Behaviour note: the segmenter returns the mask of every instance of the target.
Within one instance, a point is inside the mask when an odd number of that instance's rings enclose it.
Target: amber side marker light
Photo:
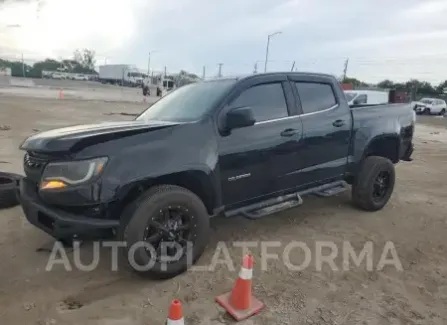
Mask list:
[[[52,180],[48,181],[43,181],[40,186],[40,187],[42,190],[49,189],[56,189],[65,188],[66,186],[66,184],[64,182],[55,180]]]

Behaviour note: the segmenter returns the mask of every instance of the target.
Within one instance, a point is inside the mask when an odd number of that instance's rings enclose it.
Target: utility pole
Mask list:
[[[203,80],[205,80],[206,74],[206,68],[207,67],[203,66],[202,77]]]
[[[258,70],[257,72],[257,61],[254,65],[254,69],[253,73],[256,74],[257,74]]]
[[[25,77],[25,72],[24,57],[22,52],[22,69],[23,77]]]
[[[293,66],[292,64],[291,72],[295,71],[294,70],[295,65],[295,61],[293,61]]]
[[[149,74],[151,73],[151,52],[149,52],[149,54],[147,58],[147,75],[149,78]]]
[[[349,60],[349,59],[348,57],[345,61],[344,65],[343,76],[343,81],[345,80],[347,76],[347,72]]]
[[[276,32],[272,34],[268,35],[266,50],[265,63],[264,72],[267,72],[267,64],[268,60],[269,50],[270,39],[274,36],[283,33],[279,31],[280,32]]]
[[[148,67],[147,71],[148,69],[147,74],[149,78],[150,72],[151,56],[152,53],[158,52],[158,50],[156,50],[148,52]]]
[[[223,63],[219,63],[218,65],[219,65],[218,77],[221,78],[222,76],[222,69]]]
[[[164,75],[166,78],[167,74],[167,68],[165,65],[164,70]]]

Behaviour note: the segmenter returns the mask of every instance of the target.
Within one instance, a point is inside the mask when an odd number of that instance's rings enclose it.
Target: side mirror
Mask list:
[[[241,108],[236,108],[229,111],[226,116],[226,121],[225,125],[228,130],[246,127],[254,125],[256,121],[254,117],[253,110],[249,107],[239,107]]]

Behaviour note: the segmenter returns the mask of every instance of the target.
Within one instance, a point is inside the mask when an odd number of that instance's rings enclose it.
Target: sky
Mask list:
[[[312,71],[342,75],[345,61],[349,57],[347,75],[369,82],[376,82],[386,79],[401,81],[415,78],[437,83],[447,79],[447,0],[236,0],[58,0],[0,0],[0,58],[18,58],[23,54],[26,60],[38,60],[45,57],[59,58],[71,57],[75,48],[87,48],[95,50],[97,63],[132,64],[147,72],[150,51],[150,68],[157,71],[177,72],[181,69],[202,75],[203,66],[207,77],[215,76],[221,62],[223,75],[252,74],[256,64],[258,73],[264,71],[265,55],[268,35],[278,32],[270,41],[267,71],[290,71],[293,65],[299,71]]]

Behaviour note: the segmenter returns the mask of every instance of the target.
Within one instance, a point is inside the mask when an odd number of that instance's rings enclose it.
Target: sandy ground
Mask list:
[[[374,213],[366,213],[351,207],[349,192],[330,198],[306,198],[303,206],[256,221],[239,218],[212,220],[212,241],[198,265],[208,265],[212,259],[217,243],[221,241],[227,243],[234,264],[238,267],[242,252],[240,248],[232,247],[233,241],[281,241],[282,247],[269,249],[269,253],[282,253],[285,246],[293,240],[306,242],[312,253],[311,265],[300,272],[290,270],[280,261],[269,261],[267,271],[260,271],[261,244],[251,250],[257,258],[253,288],[255,296],[266,304],[265,310],[241,324],[269,325],[274,324],[366,324],[370,325],[403,324],[447,324],[447,249],[446,242],[447,220],[447,118],[420,117],[415,139],[416,149],[413,162],[397,165],[397,185],[391,200],[384,210]],[[48,324],[119,325],[142,324],[149,325],[164,324],[170,299],[177,298],[183,301],[187,325],[234,323],[214,301],[216,296],[230,290],[238,271],[230,271],[222,265],[213,272],[189,272],[168,281],[154,281],[144,280],[130,272],[111,272],[109,264],[110,260],[102,255],[100,266],[91,272],[73,271],[67,272],[60,265],[50,272],[44,271],[50,254],[35,249],[52,243],[51,238],[26,222],[20,207],[0,211],[0,324]],[[0,170],[21,173],[22,154],[17,148],[22,140],[34,132],[72,124],[132,118],[109,113],[138,112],[144,108],[144,104],[109,103],[94,101],[39,99],[0,96],[0,124],[11,126],[10,130],[0,132]],[[314,262],[316,241],[333,241],[341,252],[344,241],[349,241],[358,254],[366,242],[373,242],[374,270],[368,271],[365,263],[344,272],[341,256],[335,260],[338,271],[331,270],[326,266],[319,272]],[[393,241],[404,271],[388,265],[382,271],[376,268],[384,246],[387,241]],[[291,263],[300,264],[305,256],[296,248],[290,254]],[[81,247],[82,256],[88,264],[90,245]]]
[[[14,78],[0,77],[0,95],[34,98],[53,99],[58,99],[61,95],[65,99],[92,100],[99,100],[109,102],[148,103],[153,103],[158,99],[155,95],[156,91],[155,86],[151,87],[151,96],[143,97],[141,88],[122,87],[91,81],[61,80],[45,79]]]

